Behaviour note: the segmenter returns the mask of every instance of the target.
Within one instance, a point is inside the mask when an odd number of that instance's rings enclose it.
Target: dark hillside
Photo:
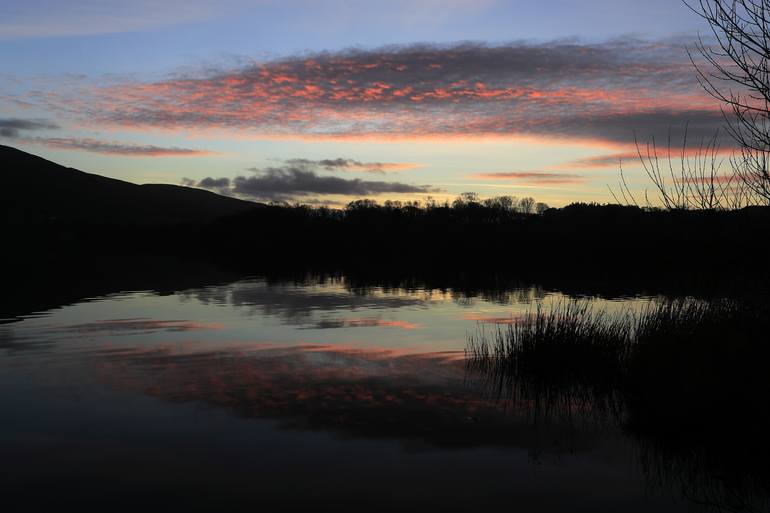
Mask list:
[[[218,195],[207,191],[180,186],[154,184],[138,185],[65,167],[11,147],[0,145],[0,166],[2,173],[3,186],[0,190],[0,221],[9,225],[68,224],[111,225],[168,225],[201,222],[246,211],[259,204]]]

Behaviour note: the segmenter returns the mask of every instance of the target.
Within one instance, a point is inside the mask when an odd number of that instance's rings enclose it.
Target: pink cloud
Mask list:
[[[76,117],[85,115],[90,122],[118,128],[227,131],[265,137],[393,138],[499,136],[546,137],[601,141],[614,144],[628,144],[635,130],[642,136],[664,133],[669,127],[689,121],[693,137],[711,133],[724,122],[718,107],[698,86],[686,53],[678,46],[659,43],[634,42],[587,45],[556,43],[538,45],[516,44],[501,46],[466,44],[449,46],[423,45],[395,48],[318,54],[310,58],[286,58],[207,75],[176,78],[150,83],[127,83],[92,89],[85,95],[65,99],[59,92],[34,97],[37,101]]]
[[[588,168],[594,168],[617,167],[619,163],[631,160],[638,160],[638,152],[624,152],[622,153],[618,153],[599,155],[575,160],[567,163],[563,167]]]
[[[473,178],[485,180],[503,180],[518,181],[533,184],[547,185],[552,184],[565,184],[580,183],[584,182],[587,178],[580,175],[568,173],[538,172],[492,172],[490,173],[479,173],[471,175]]]

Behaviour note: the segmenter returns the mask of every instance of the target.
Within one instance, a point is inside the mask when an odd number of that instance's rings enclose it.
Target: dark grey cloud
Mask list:
[[[571,136],[582,133],[582,137],[610,141],[625,144],[633,143],[635,136],[641,143],[656,138],[656,144],[667,144],[668,136],[672,137],[672,144],[676,147],[681,143],[686,132],[688,140],[698,142],[718,136],[720,144],[727,145],[733,144],[732,140],[724,129],[725,121],[724,116],[720,110],[696,110],[678,111],[670,109],[652,109],[642,112],[584,116],[580,115],[562,118],[557,125],[535,127],[534,132]]]
[[[363,180],[357,178],[349,179],[333,176],[322,176],[302,165],[287,165],[282,167],[252,168],[254,176],[237,176],[233,179],[208,177],[199,181],[196,185],[203,188],[223,190],[230,193],[254,199],[269,201],[290,201],[296,198],[319,195],[374,196],[387,193],[426,193],[439,192],[436,188],[426,185],[416,185],[399,182],[373,181]]]
[[[216,179],[209,177],[202,179],[197,185],[204,188],[224,188],[229,187],[230,183],[229,179],[225,177]]]
[[[323,170],[332,172],[339,171],[353,171],[382,174],[391,170],[400,170],[413,168],[419,166],[409,163],[383,162],[365,162],[353,159],[343,158],[313,160],[301,158],[285,160],[286,164],[293,166],[306,168],[309,170]]]
[[[205,304],[224,304],[242,309],[251,315],[279,316],[287,324],[309,326],[314,326],[319,322],[319,318],[346,312],[377,310],[391,310],[408,307],[415,308],[425,303],[423,298],[401,294],[373,294],[350,290],[343,287],[337,289],[332,285],[322,290],[310,283],[306,285],[279,283],[270,284],[259,280],[238,282],[224,286],[214,286],[203,289],[194,289],[179,294],[184,297],[193,298]]]
[[[124,334],[151,334],[159,331],[176,332],[184,332],[217,329],[221,329],[223,325],[215,323],[204,323],[188,320],[161,320],[145,318],[125,318],[117,319],[100,320],[93,322],[51,327],[49,332],[64,334],[70,333],[80,336],[87,334],[108,334],[113,336]]]
[[[394,328],[407,330],[411,330],[420,328],[420,324],[400,320],[384,319],[377,317],[364,317],[362,318],[322,319],[310,329],[330,329],[353,328]]]
[[[335,159],[325,159],[314,162],[318,165],[323,167],[328,170],[332,170],[344,168],[358,167],[361,168],[372,168],[381,171],[384,164],[380,163],[366,163],[350,159],[337,158]]]
[[[175,147],[161,147],[153,145],[143,145],[128,143],[103,141],[90,138],[49,138],[37,137],[25,139],[25,142],[43,145],[59,149],[76,150],[81,150],[94,153],[129,156],[150,156],[154,157],[173,156],[186,156],[190,157],[212,155],[210,151]]]
[[[377,195],[385,193],[423,193],[436,192],[431,186],[414,185],[398,182],[369,181],[358,179],[346,179],[334,176],[320,176],[314,172],[291,168],[268,168],[256,176],[245,177],[240,175],[233,180],[233,189],[235,193],[256,197],[287,196],[303,196],[317,194],[329,194],[358,196]]]
[[[54,129],[60,128],[57,125],[49,121],[41,120],[31,120],[15,118],[0,118],[0,137],[11,138],[18,138],[20,135],[20,131],[34,131]]]

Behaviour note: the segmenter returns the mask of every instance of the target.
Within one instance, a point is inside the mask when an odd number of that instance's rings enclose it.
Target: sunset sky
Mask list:
[[[635,158],[634,136],[664,144],[670,129],[676,139],[687,124],[693,142],[712,135],[724,122],[718,105],[701,90],[686,51],[709,28],[679,0],[552,0],[547,2],[480,0],[395,0],[390,2],[306,0],[133,0],[0,0],[0,144],[11,145],[72,167],[137,183],[157,182],[197,186],[258,201],[280,200],[339,205],[361,197],[410,200],[431,196],[442,199],[472,190],[484,197],[498,195],[532,196],[557,207],[575,201],[613,201],[606,187],[617,182],[619,156],[634,188],[647,186]]]

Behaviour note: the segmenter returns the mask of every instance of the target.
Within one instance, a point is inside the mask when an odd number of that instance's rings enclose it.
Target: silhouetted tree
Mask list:
[[[430,196],[426,196],[423,201],[425,208],[429,210],[433,209],[438,208],[439,205],[437,201],[434,197]]]
[[[697,70],[701,84],[708,93],[722,103],[725,109],[729,112],[727,129],[740,148],[740,155],[735,157],[732,162],[736,174],[753,192],[770,202],[770,172],[767,167],[770,154],[770,0],[685,0],[685,4],[708,23],[715,40],[714,46],[710,46],[701,38],[696,45],[697,51],[706,60],[706,66],[697,64],[691,53],[691,59]]]
[[[366,209],[370,209],[374,208],[378,206],[376,200],[366,199],[360,199],[351,202],[347,205],[346,209],[350,211],[361,210]]]
[[[499,196],[497,197],[489,198],[484,200],[483,203],[485,207],[496,209],[503,211],[513,211],[515,203],[515,198],[508,196]]]
[[[401,201],[395,200],[386,200],[384,203],[384,207],[390,209],[400,209],[404,206]]]
[[[538,215],[542,215],[545,211],[549,209],[549,206],[545,203],[541,202],[537,202],[535,205],[535,211]]]
[[[473,192],[462,192],[453,202],[453,207],[458,208],[469,205],[479,204],[479,197],[477,193]]]
[[[534,211],[535,202],[534,198],[530,197],[525,197],[520,200],[518,205],[520,213],[527,214],[532,214]]]

